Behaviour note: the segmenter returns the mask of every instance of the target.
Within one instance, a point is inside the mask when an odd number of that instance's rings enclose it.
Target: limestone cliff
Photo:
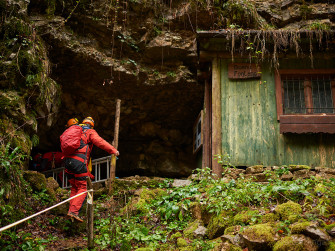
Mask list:
[[[68,118],[75,116],[82,119],[86,116],[91,116],[95,119],[97,132],[109,142],[113,140],[115,99],[122,99],[119,144],[121,154],[117,169],[120,175],[131,175],[137,173],[161,176],[188,176],[196,166],[192,149],[193,125],[202,107],[203,99],[203,84],[197,80],[198,58],[197,54],[196,31],[203,30],[236,29],[264,29],[268,30],[285,29],[329,30],[334,28],[335,12],[335,5],[330,1],[287,0],[283,1],[247,0],[228,1],[206,0],[81,0],[77,1],[37,0],[24,1],[0,0],[1,22],[1,42],[0,74],[1,93],[0,100],[2,141],[22,139],[18,144],[24,146],[26,152],[30,153],[33,140],[37,151],[59,150],[59,137]],[[103,152],[96,150],[94,156],[105,156]]]

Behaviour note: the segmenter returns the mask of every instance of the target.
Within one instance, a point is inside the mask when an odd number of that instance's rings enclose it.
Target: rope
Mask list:
[[[71,200],[84,194],[89,192],[93,192],[93,189],[91,189],[76,195],[57,204],[41,211],[25,218],[11,224],[4,227],[0,228],[0,232],[1,232],[19,224],[27,220],[37,216],[38,215],[48,211],[54,208]]]

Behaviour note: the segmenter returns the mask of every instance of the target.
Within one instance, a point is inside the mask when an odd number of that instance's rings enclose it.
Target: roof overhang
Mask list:
[[[333,57],[335,54],[335,30],[323,30],[319,31],[309,30],[219,30],[215,31],[197,31],[197,37],[198,49],[200,60],[206,61],[213,57],[228,57],[263,58],[261,59],[273,58],[274,54],[277,58],[283,57],[289,57],[302,58],[306,56],[311,57]]]

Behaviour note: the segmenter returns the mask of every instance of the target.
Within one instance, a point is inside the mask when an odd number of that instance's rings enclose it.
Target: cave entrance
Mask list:
[[[60,151],[59,138],[65,128],[66,121],[70,118],[75,117],[81,120],[88,116],[92,116],[96,124],[95,129],[102,138],[111,143],[113,142],[116,98],[121,99],[121,107],[119,141],[120,156],[117,162],[116,177],[124,177],[136,175],[167,177],[176,178],[189,176],[193,170],[201,166],[201,151],[194,151],[194,125],[203,106],[203,85],[195,83],[191,84],[168,84],[161,86],[138,85],[137,79],[127,79],[121,76],[118,80],[114,80],[112,84],[105,84],[100,72],[92,74],[91,66],[83,67],[88,70],[84,72],[69,67],[53,69],[53,77],[61,85],[62,91],[60,110],[49,128],[45,123],[39,124],[39,130],[40,144],[34,149],[33,153],[41,152]],[[94,146],[91,156],[94,159],[104,157],[109,154]]]

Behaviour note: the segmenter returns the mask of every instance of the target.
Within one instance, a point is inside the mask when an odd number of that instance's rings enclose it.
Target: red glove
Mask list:
[[[92,181],[93,179],[94,181],[95,177],[94,175],[92,175],[89,171],[88,174]]]

